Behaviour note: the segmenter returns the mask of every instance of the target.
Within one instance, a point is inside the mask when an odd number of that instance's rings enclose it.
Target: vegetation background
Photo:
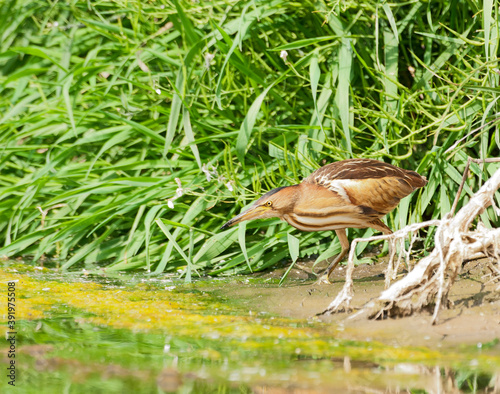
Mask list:
[[[175,272],[189,281],[193,275],[261,271],[284,259],[314,256],[320,261],[340,250],[330,233],[302,233],[279,221],[253,222],[222,232],[220,226],[264,191],[295,183],[323,164],[352,157],[370,157],[420,172],[430,180],[426,187],[403,201],[387,221],[393,229],[424,219],[439,218],[448,213],[458,189],[466,159],[498,156],[500,141],[498,131],[499,33],[497,1],[407,1],[390,3],[381,1],[183,1],[49,1],[3,0],[0,9],[0,256],[22,256],[36,262],[46,259],[64,269],[145,269],[154,273]],[[499,167],[498,163],[473,166],[460,205]],[[489,210],[481,218],[488,225],[497,220]],[[371,230],[351,230],[350,237],[371,234]],[[433,241],[429,232],[425,247]]]

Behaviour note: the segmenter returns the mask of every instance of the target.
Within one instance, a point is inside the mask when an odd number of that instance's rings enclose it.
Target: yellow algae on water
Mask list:
[[[191,291],[189,286],[182,287],[185,292],[151,286],[138,285],[122,286],[105,285],[89,281],[65,282],[47,279],[45,274],[14,272],[8,269],[0,269],[0,282],[16,281],[16,320],[32,320],[59,317],[65,308],[81,322],[87,322],[98,326],[139,331],[166,333],[170,336],[196,339],[201,338],[222,343],[230,348],[259,353],[269,351],[289,357],[300,354],[323,358],[347,356],[357,359],[395,362],[399,360],[417,362],[455,361],[464,358],[460,354],[442,353],[423,348],[396,348],[372,341],[368,342],[340,341],[335,338],[335,327],[329,324],[317,323],[310,325],[304,320],[297,320],[272,316],[263,317],[233,308],[200,291]],[[200,350],[204,358],[218,360],[221,356],[219,351],[208,348]],[[476,358],[486,364],[499,365],[499,358],[481,355]],[[0,292],[1,296],[6,296],[7,286],[3,285]],[[6,322],[6,309],[0,314]],[[0,334],[5,334],[6,326],[2,326]],[[72,280],[68,275],[64,280]]]
[[[219,312],[227,310],[227,306],[215,303],[212,299],[204,301],[203,294],[183,293],[166,290],[144,290],[144,285],[134,289],[105,288],[102,284],[90,282],[73,282],[63,283],[53,280],[37,279],[25,274],[0,270],[0,282],[16,280],[17,313],[16,318],[31,320],[49,317],[52,307],[65,307],[76,308],[85,315],[84,320],[92,324],[136,330],[173,330],[177,336],[227,336],[240,338],[255,337],[278,337],[309,338],[318,335],[308,328],[298,328],[285,325],[263,325],[255,321],[255,317],[223,314]]]

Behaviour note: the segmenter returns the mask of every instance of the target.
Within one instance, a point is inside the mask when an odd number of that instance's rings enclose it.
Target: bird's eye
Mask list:
[[[266,200],[265,206],[270,207],[272,206],[272,203],[269,199],[267,202]]]

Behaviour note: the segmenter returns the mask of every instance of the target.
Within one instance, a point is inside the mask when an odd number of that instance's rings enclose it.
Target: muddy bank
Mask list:
[[[388,319],[375,321],[352,317],[356,311],[369,301],[377,297],[384,288],[384,262],[371,265],[364,264],[355,269],[354,297],[352,303],[353,313],[343,313],[331,316],[314,316],[326,308],[344,285],[345,268],[337,269],[332,276],[333,284],[316,284],[310,270],[311,263],[303,262],[291,270],[289,278],[281,288],[275,285],[246,285],[231,287],[226,294],[256,312],[268,312],[287,317],[306,319],[311,318],[336,324],[339,339],[374,340],[395,346],[455,347],[459,345],[474,345],[480,347],[491,342],[500,337],[500,302],[496,289],[498,284],[488,283],[484,273],[477,262],[468,264],[453,287],[450,298],[454,305],[451,309],[441,310],[439,324],[431,326],[431,313],[422,313],[416,316],[399,319]],[[286,268],[258,276],[263,279],[271,281],[281,277]]]

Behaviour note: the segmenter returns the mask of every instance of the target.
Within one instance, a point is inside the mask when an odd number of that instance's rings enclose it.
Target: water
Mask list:
[[[470,346],[462,347],[459,352],[421,347],[390,346],[374,341],[337,339],[338,327],[312,319],[287,318],[259,309],[259,300],[251,295],[246,300],[236,297],[234,291],[245,286],[244,279],[214,280],[185,285],[167,277],[153,278],[142,275],[91,276],[81,274],[63,275],[22,265],[11,266],[0,270],[2,297],[6,297],[8,282],[15,281],[16,373],[14,387],[8,385],[9,377],[0,378],[0,390],[31,393],[161,393],[166,392],[189,393],[356,393],[389,392],[435,393],[460,392],[500,392],[500,355],[498,342],[485,343],[482,349]],[[251,286],[271,288],[278,292],[283,291],[276,285],[254,280]],[[4,341],[2,353],[6,366],[8,362],[8,343]],[[8,330],[7,326],[1,326],[5,336]],[[9,319],[4,311],[3,320]]]

